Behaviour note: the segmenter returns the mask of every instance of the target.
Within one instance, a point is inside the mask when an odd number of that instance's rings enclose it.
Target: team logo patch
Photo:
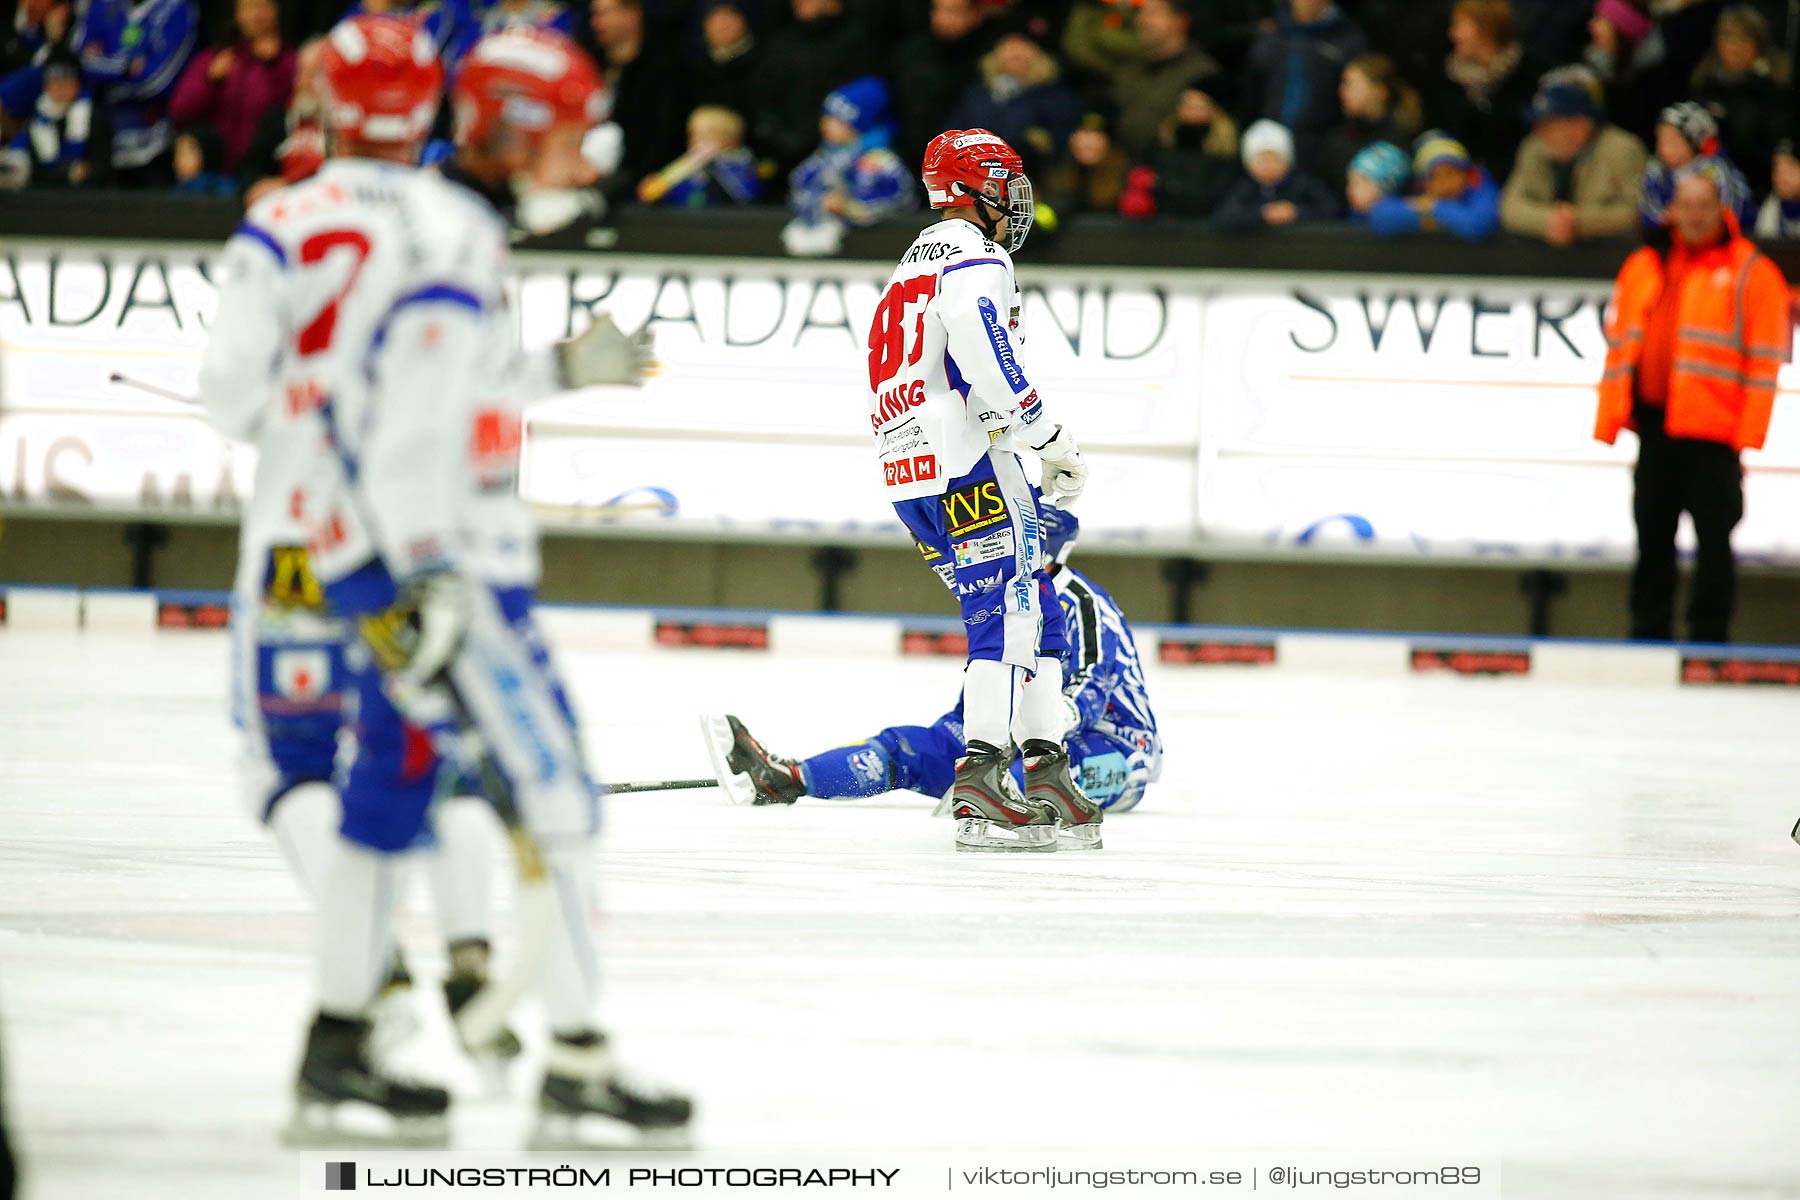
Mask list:
[[[316,701],[326,694],[331,685],[331,667],[329,654],[324,649],[282,650],[275,654],[271,666],[271,675],[275,692],[283,698],[292,701]]]

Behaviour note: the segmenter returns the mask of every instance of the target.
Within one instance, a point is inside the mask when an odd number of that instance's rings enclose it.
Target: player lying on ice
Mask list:
[[[1068,627],[1070,645],[1064,701],[1067,732],[1062,739],[1073,773],[1089,798],[1115,814],[1135,807],[1160,774],[1162,751],[1134,639],[1122,612],[1102,589],[1066,565],[1078,528],[1074,515],[1048,508],[1043,516],[1051,574]],[[805,795],[825,799],[857,799],[903,789],[949,800],[958,758],[964,747],[964,702],[960,695],[956,707],[929,726],[892,726],[863,741],[797,761],[771,755],[734,715],[708,719],[706,732],[721,786],[734,802],[757,805],[792,804]],[[1012,779],[1022,790],[1025,777],[1015,761]]]
[[[871,422],[889,501],[937,570],[953,579],[970,645],[963,696],[965,741],[950,790],[958,849],[986,851],[1052,851],[1060,844],[1098,850],[1103,811],[1080,790],[1064,748],[1063,657],[1068,645],[1062,612],[1045,569],[1044,505],[1063,505],[1079,497],[1089,473],[1073,438],[1029,381],[1018,356],[1021,301],[1010,256],[1026,240],[1034,217],[1031,186],[1014,149],[989,130],[943,132],[926,149],[922,174],[930,205],[941,217],[918,236],[892,275],[876,307],[868,343]],[[1029,482],[1022,455],[1042,463],[1042,492]],[[1011,766],[1023,754],[1023,794],[1012,779]]]

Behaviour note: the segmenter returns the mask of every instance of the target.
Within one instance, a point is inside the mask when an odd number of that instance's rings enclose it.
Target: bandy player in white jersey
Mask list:
[[[362,347],[385,309],[381,297],[400,271],[404,241],[393,233],[394,214],[440,101],[442,74],[431,39],[406,22],[372,17],[343,23],[321,49],[320,67],[334,152],[318,178],[257,206],[224,249],[220,309],[201,370],[200,396],[214,425],[227,436],[256,444],[258,460],[253,490],[242,520],[233,606],[233,717],[242,734],[245,800],[272,834],[308,894],[319,897],[335,855],[341,815],[335,766],[339,729],[353,704],[344,658],[349,632],[343,619],[329,611],[306,547],[306,500],[329,481],[318,479],[319,409],[337,382],[361,370]],[[486,982],[494,822],[480,797],[449,797],[436,804],[429,876],[452,967],[443,988],[453,1014]],[[386,773],[390,784],[429,798],[450,782],[427,744],[376,697],[365,698],[358,716],[379,745],[350,786],[366,786],[371,772]],[[518,1052],[510,1036],[491,1049]],[[405,978],[397,955],[392,979]]]
[[[548,802],[533,785],[512,788],[550,863],[564,917],[550,944],[546,997],[555,1031],[543,1095],[546,1110],[611,1118],[636,1130],[684,1125],[688,1102],[635,1089],[617,1077],[593,1017],[597,979],[577,858],[594,823],[593,793],[574,751],[573,719],[528,617],[537,571],[535,531],[515,488],[523,403],[552,388],[635,381],[642,349],[605,321],[546,355],[520,355],[500,288],[508,267],[505,224],[494,203],[511,203],[511,179],[529,182],[534,211],[580,211],[563,193],[591,171],[579,162],[579,140],[599,114],[601,88],[591,64],[566,41],[519,34],[531,45],[468,59],[456,92],[466,140],[457,153],[461,182],[374,161],[345,161],[255,207],[233,246],[238,258],[215,335],[221,356],[284,378],[282,414],[294,418],[285,511],[304,533],[308,558],[334,615],[362,620],[364,635],[345,659],[355,711],[354,760],[344,778],[342,844],[321,898],[320,1010],[309,1033],[298,1085],[304,1114],[319,1115],[349,1102],[379,1110],[396,1132],[438,1136],[449,1098],[443,1089],[386,1078],[368,1058],[369,1012],[389,952],[398,855],[421,837],[434,796],[418,782],[439,748],[410,730],[429,727],[421,704],[441,670],[405,669],[477,642],[505,664],[507,712],[533,719],[524,741],[497,731],[488,739],[509,772],[537,783],[554,776],[559,794]],[[339,127],[426,103],[420,136],[435,108],[435,53],[408,22],[361,16],[334,29],[329,48],[351,64],[327,96]],[[490,620],[442,621],[452,577]],[[418,610],[427,559],[439,577],[429,621]],[[547,132],[566,148],[556,171],[537,170]],[[513,128],[502,111],[559,124],[560,130]],[[280,298],[255,310],[232,302],[261,292]],[[442,531],[434,540],[420,531],[420,511]],[[492,695],[474,687],[474,703],[492,714]]]
[[[1032,193],[1018,154],[1002,139],[985,129],[941,133],[927,148],[922,173],[930,204],[943,218],[919,236],[897,266],[877,306],[867,347],[872,419],[886,492],[930,565],[952,569],[970,647],[964,688],[966,755],[958,762],[950,802],[958,849],[1016,851],[1100,848],[1102,810],[1085,796],[1072,774],[1063,744],[1062,657],[1068,647],[1062,612],[1048,575],[1040,503],[1065,504],[1079,497],[1089,473],[1073,438],[1028,379],[1018,357],[1021,300],[1009,254],[1023,244],[1034,218]],[[1036,455],[1043,467],[1042,495],[1028,480],[1020,455]],[[1016,755],[1023,756],[1023,796],[1009,771]]]

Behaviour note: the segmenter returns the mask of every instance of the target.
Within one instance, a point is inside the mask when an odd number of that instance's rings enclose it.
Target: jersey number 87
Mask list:
[[[924,321],[927,306],[935,294],[939,276],[932,274],[897,282],[891,285],[877,306],[868,342],[870,391],[879,391],[882,385],[895,376],[903,366],[917,365],[923,350]],[[913,329],[913,346],[909,355],[904,348],[908,323]]]

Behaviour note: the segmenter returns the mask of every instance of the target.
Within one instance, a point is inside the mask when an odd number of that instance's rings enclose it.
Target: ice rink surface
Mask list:
[[[1446,678],[1389,680],[1153,667],[1152,692],[1170,747],[1165,776],[1139,811],[1110,821],[1103,853],[1007,857],[959,855],[924,797],[732,809],[714,791],[614,798],[600,859],[610,1023],[631,1060],[699,1097],[701,1144],[725,1149],[1091,1148],[1191,1167],[1250,1166],[1248,1146],[1341,1161],[1391,1148],[1417,1158],[1503,1163],[1507,1197],[1800,1197],[1800,850],[1786,836],[1800,810],[1800,698],[1780,691],[1599,688]],[[297,1165],[274,1141],[310,1000],[310,918],[295,885],[233,794],[224,636],[0,633],[0,996],[9,1110],[37,1198],[291,1196]],[[613,780],[706,773],[693,718],[707,707],[737,712],[778,752],[806,754],[896,721],[928,721],[955,699],[959,666],[946,660],[833,662],[711,650],[564,655],[598,763]],[[516,1146],[522,1106],[482,1099],[457,1110],[460,1147]],[[404,932],[429,966],[435,937],[419,903]]]

